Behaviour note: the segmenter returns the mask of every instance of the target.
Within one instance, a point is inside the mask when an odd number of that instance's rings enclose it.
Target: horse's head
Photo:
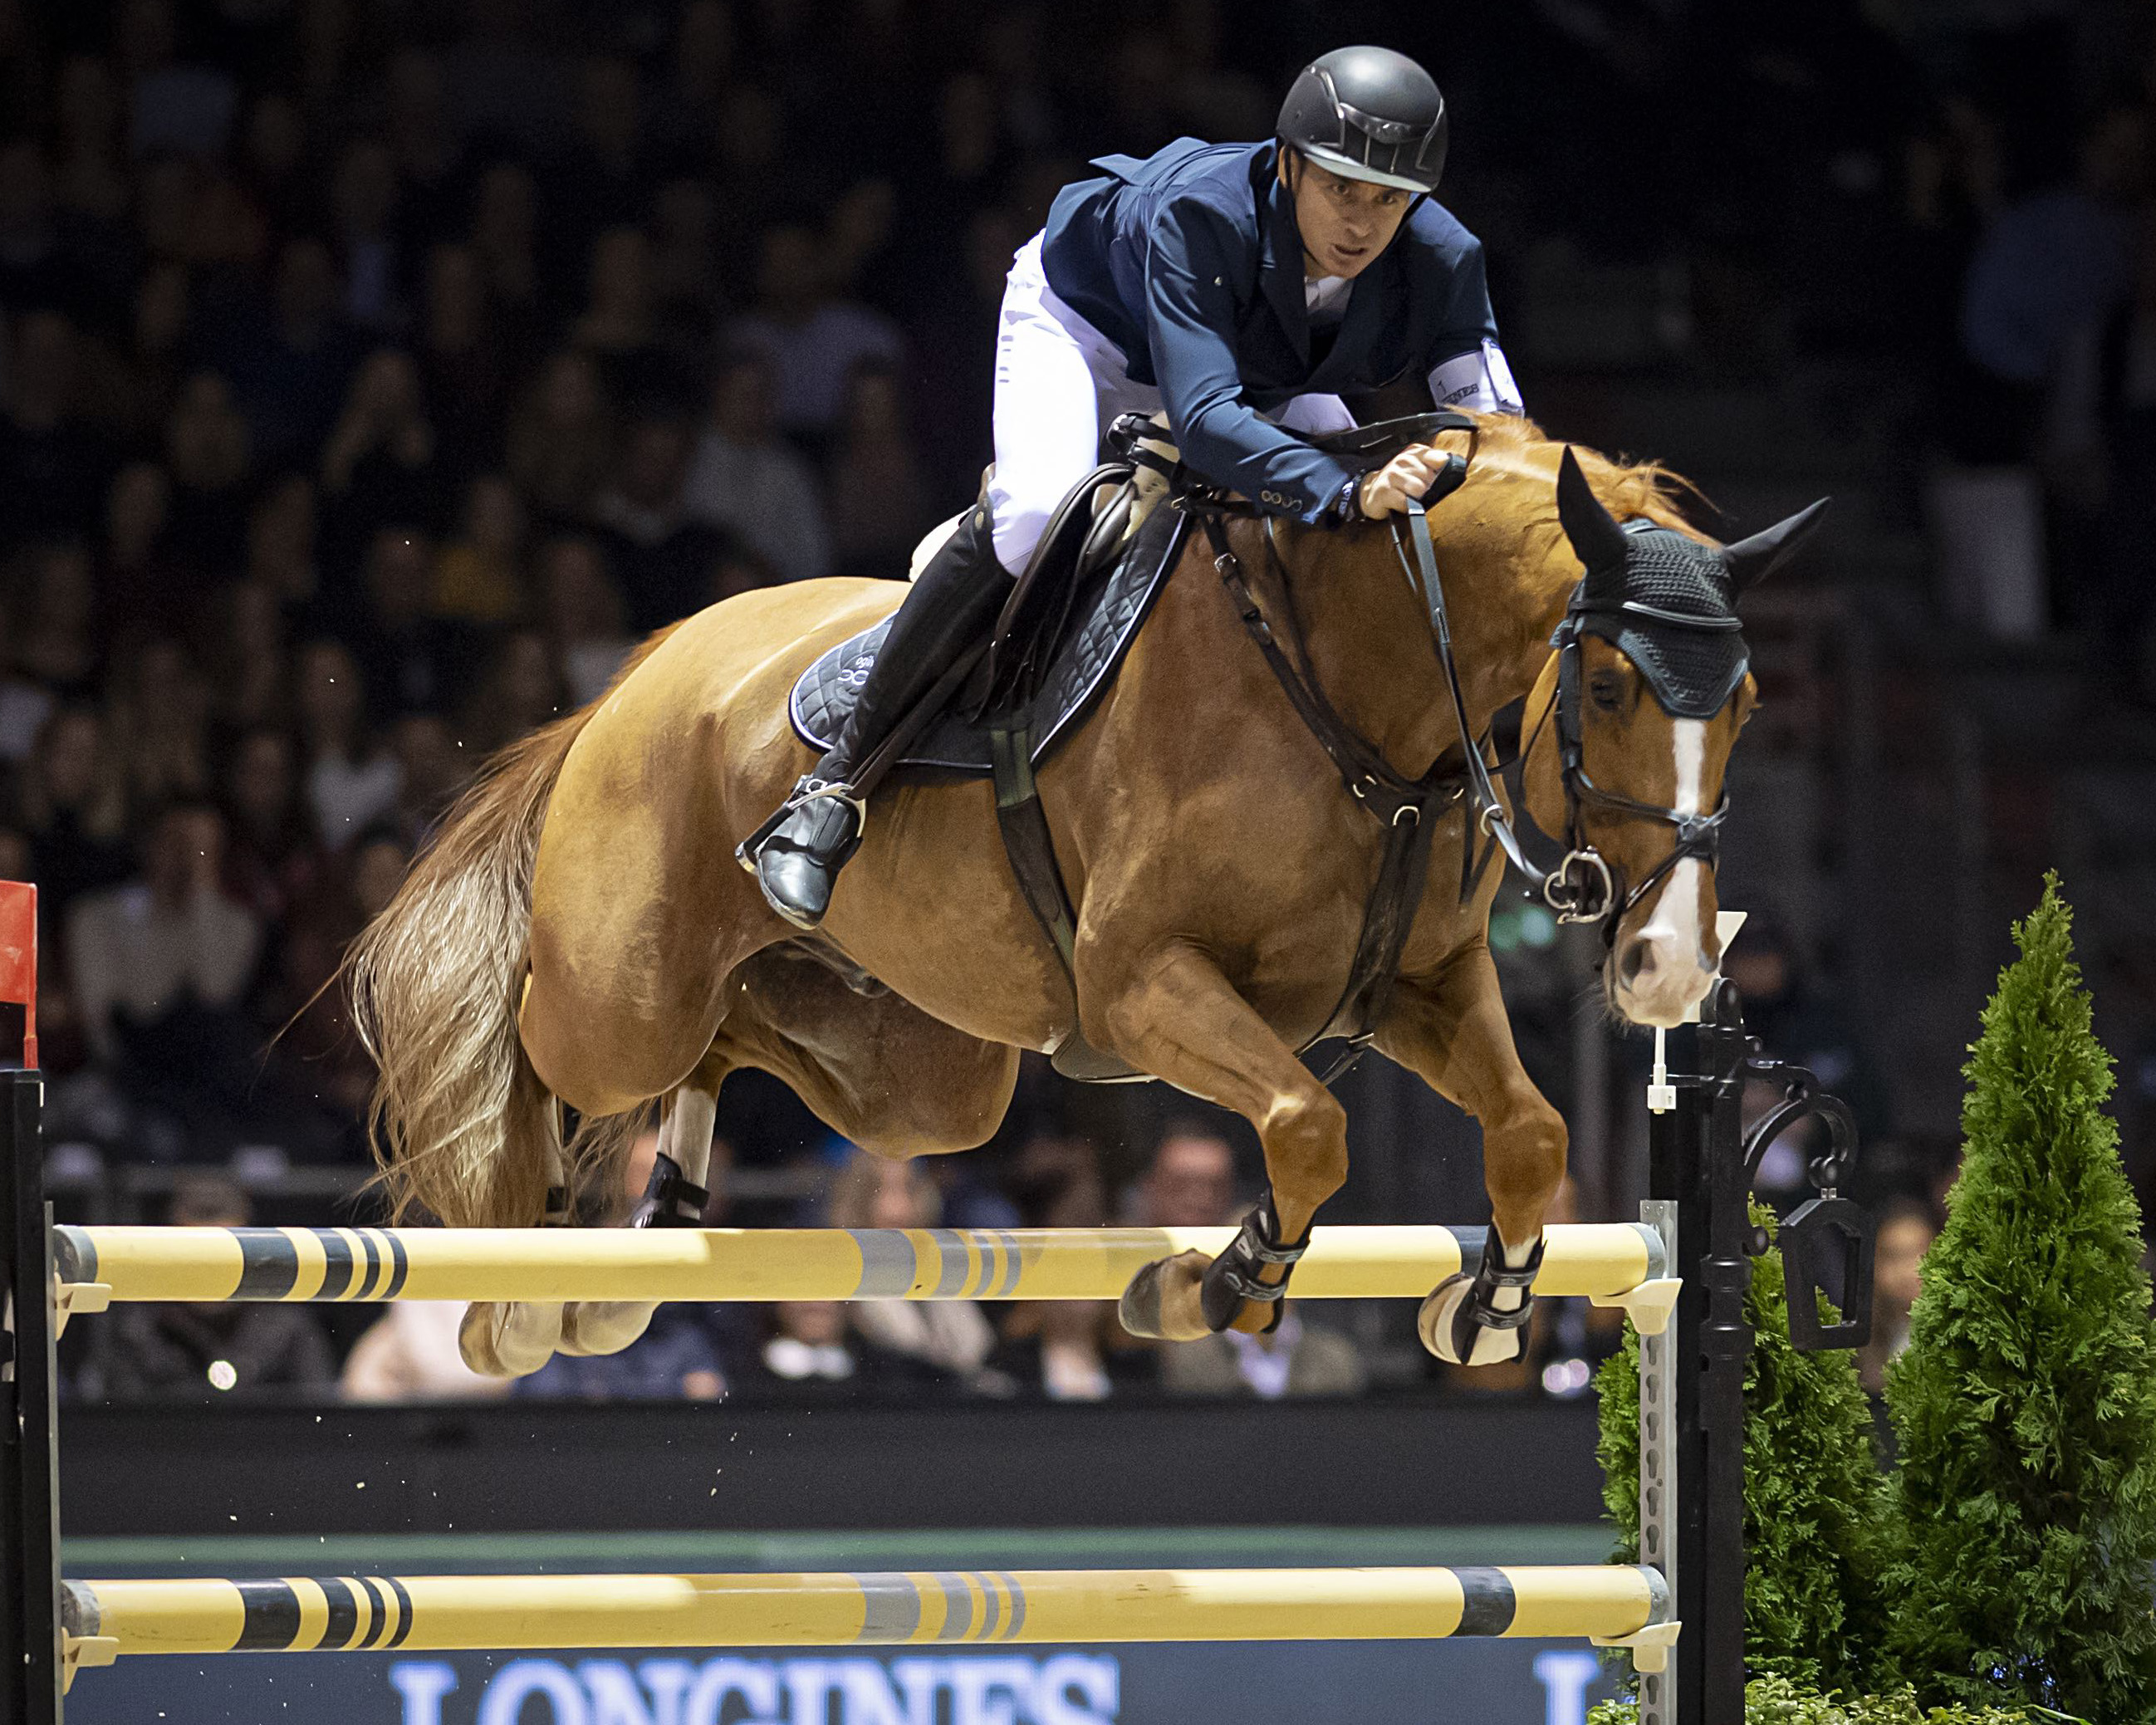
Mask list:
[[[1705,993],[1719,965],[1715,875],[1727,760],[1757,697],[1736,606],[1741,595],[1793,554],[1822,516],[1823,501],[1754,536],[1722,548],[1648,521],[1620,524],[1595,496],[1569,448],[1563,454],[1557,487],[1560,523],[1584,567],[1523,719],[1531,742],[1523,772],[1528,811],[1537,824],[1570,846],[1551,891],[1573,920],[1602,921],[1611,957],[1604,982],[1612,1007],[1635,1024],[1671,1026]]]

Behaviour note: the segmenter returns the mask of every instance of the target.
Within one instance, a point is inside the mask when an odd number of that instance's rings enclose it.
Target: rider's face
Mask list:
[[[1383,252],[1396,234],[1413,200],[1407,191],[1342,177],[1292,151],[1282,151],[1281,179],[1292,193],[1296,223],[1304,246],[1306,275],[1353,278]]]

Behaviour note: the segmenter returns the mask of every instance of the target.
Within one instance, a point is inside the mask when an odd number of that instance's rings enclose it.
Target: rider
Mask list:
[[[1281,105],[1274,140],[1215,146],[1183,138],[1148,158],[1101,157],[1102,176],[1065,187],[1041,232],[1016,254],[1000,310],[993,413],[995,465],[983,497],[921,572],[894,619],[839,739],[795,790],[776,826],[740,851],[778,914],[805,928],[822,920],[839,870],[859,845],[867,790],[858,768],[999,609],[1065,493],[1095,467],[1101,431],[1122,413],[1164,412],[1186,465],[1268,511],[1327,527],[1389,515],[1425,491],[1439,466],[1414,449],[1368,472],[1291,434],[1346,429],[1354,424],[1340,398],[1419,376],[1439,405],[1518,412],[1522,405],[1496,338],[1480,243],[1431,198],[1445,157],[1450,125],[1440,90],[1419,64],[1382,47],[1335,49],[1302,69]]]

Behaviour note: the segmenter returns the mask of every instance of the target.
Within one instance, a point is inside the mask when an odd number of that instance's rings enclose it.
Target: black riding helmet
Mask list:
[[[1425,194],[1434,191],[1440,176],[1448,146],[1449,121],[1443,95],[1429,74],[1414,60],[1389,49],[1353,45],[1334,50],[1313,61],[1299,74],[1281,105],[1276,130],[1280,140],[1331,171],[1348,177]]]

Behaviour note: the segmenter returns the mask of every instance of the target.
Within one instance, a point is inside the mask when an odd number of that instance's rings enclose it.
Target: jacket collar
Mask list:
[[[1308,365],[1311,334],[1303,294],[1304,273],[1303,250],[1289,192],[1279,181],[1277,145],[1260,152],[1254,166],[1263,177],[1256,188],[1259,201],[1260,242],[1259,267],[1260,286],[1303,365]]]

